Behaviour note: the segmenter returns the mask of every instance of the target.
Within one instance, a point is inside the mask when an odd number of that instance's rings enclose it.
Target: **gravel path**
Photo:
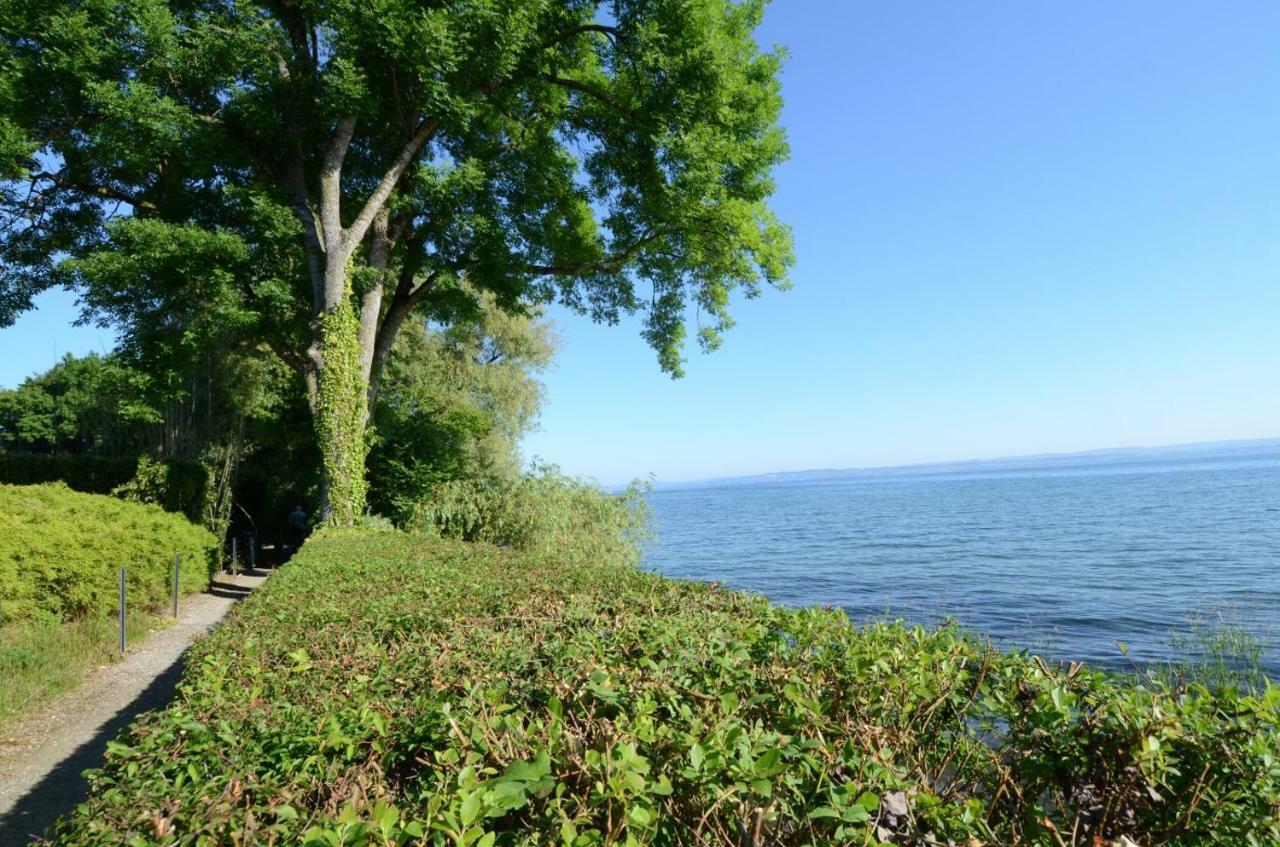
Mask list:
[[[107,743],[140,713],[167,705],[181,674],[183,654],[194,639],[211,629],[236,602],[265,580],[265,574],[253,573],[232,577],[221,574],[208,593],[190,596],[181,603],[178,624],[155,632],[137,646],[130,648],[124,660],[90,671],[80,686],[5,729],[0,737],[0,847],[22,846],[83,800],[87,787],[81,771],[100,765]]]

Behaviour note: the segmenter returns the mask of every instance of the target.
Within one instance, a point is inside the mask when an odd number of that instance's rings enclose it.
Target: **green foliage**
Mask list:
[[[365,460],[368,448],[366,435],[367,385],[361,373],[358,319],[347,297],[340,305],[320,318],[324,343],[324,364],[321,370],[315,413],[317,440],[321,450],[328,505],[331,511],[324,518],[337,525],[353,526],[365,510],[367,487],[365,476]]]
[[[122,400],[128,389],[131,374],[114,358],[90,354],[79,359],[68,354],[48,372],[27,379],[16,389],[0,390],[0,448],[9,451],[40,453],[69,453],[120,452],[133,445],[124,416],[127,404]]]
[[[689,317],[699,314],[698,343],[713,350],[731,322],[730,297],[787,285],[792,238],[769,208],[773,169],[788,153],[780,126],[780,54],[757,45],[763,0],[475,0],[427,4],[394,0],[372,6],[340,0],[297,3],[64,0],[10,0],[0,10],[0,212],[13,225],[0,228],[0,324],[10,323],[40,290],[60,284],[81,293],[86,319],[115,323],[131,361],[142,363],[149,394],[170,403],[191,396],[190,364],[237,348],[268,349],[307,382],[322,460],[324,516],[349,525],[365,506],[363,423],[353,405],[358,383],[373,385],[391,342],[410,318],[453,318],[463,281],[509,312],[556,300],[603,323],[643,313],[643,334],[666,372],[681,374]],[[474,421],[448,420],[446,429],[471,442],[504,435],[501,427],[478,430]],[[403,486],[421,488],[432,467],[391,467]]]
[[[202,464],[173,461],[157,461],[144,456],[139,458],[134,477],[109,492],[115,496],[132,502],[156,504],[168,511],[184,513],[191,521],[200,522],[205,515],[211,481],[209,472]]]
[[[78,493],[61,484],[25,486],[0,485],[0,591],[5,622],[33,619],[67,621],[108,614],[116,608],[117,569],[127,567],[127,592],[136,609],[164,606],[171,594],[172,555],[182,554],[182,592],[203,590],[209,582],[216,541],[208,531],[156,506],[125,502],[115,498]]]
[[[1051,667],[1023,654],[1001,654],[951,629],[927,630],[888,623],[857,627],[838,611],[783,609],[759,597],[604,564],[578,563],[388,531],[324,530],[193,653],[179,695],[167,710],[145,716],[111,746],[86,803],[59,827],[56,843],[69,845],[262,843],[320,845],[772,844],[776,845],[1105,844],[1127,837],[1144,847],[1273,845],[1280,835],[1280,688],[1257,694],[1143,688],[1135,680],[1077,668]]]
[[[645,487],[635,483],[620,495],[611,495],[589,481],[564,476],[553,466],[538,466],[524,476],[453,480],[439,484],[417,505],[407,526],[431,536],[484,542],[516,549],[538,557],[555,558],[566,563],[635,564],[640,545],[648,536],[648,512],[644,499]]]
[[[773,169],[788,153],[780,126],[780,51],[762,50],[754,37],[765,7],[761,0],[483,0],[427,4],[395,0],[371,6],[337,0],[290,4],[238,2],[12,0],[0,9],[0,208],[15,225],[0,230],[0,323],[9,323],[41,289],[66,284],[82,293],[89,316],[120,323],[125,346],[145,353],[162,388],[192,360],[230,339],[269,344],[293,367],[318,377],[304,352],[317,339],[312,319],[338,305],[331,281],[351,263],[358,298],[375,291],[367,318],[392,335],[407,315],[448,312],[448,281],[464,278],[509,309],[554,299],[604,322],[643,312],[645,335],[666,371],[681,372],[687,319],[697,310],[706,321],[697,338],[710,350],[730,323],[730,297],[783,286],[792,259],[790,234],[768,207]]]
[[[297,379],[260,350],[226,349],[195,364],[178,350],[182,371],[144,368],[154,362],[129,346],[106,357],[66,358],[46,373],[27,380],[15,391],[0,392],[0,446],[0,477],[0,481],[18,485],[62,480],[74,489],[91,493],[112,493],[130,500],[159,504],[169,511],[179,511],[222,536],[230,518],[232,489],[242,456],[257,440],[266,450],[264,474],[284,485],[306,472],[293,462],[274,462],[270,450],[280,438],[302,432],[306,442],[313,438],[301,397],[292,406],[286,398],[299,395]]]
[[[477,311],[473,317],[459,316],[445,327],[430,327],[420,324],[401,330],[381,380],[374,416],[375,440],[368,460],[371,509],[403,525],[411,519],[415,508],[442,482],[463,479],[490,479],[517,475],[519,467],[518,439],[532,427],[540,410],[543,388],[536,375],[549,364],[557,343],[549,324],[532,315],[511,314],[498,307],[491,294],[468,292],[475,300]]]

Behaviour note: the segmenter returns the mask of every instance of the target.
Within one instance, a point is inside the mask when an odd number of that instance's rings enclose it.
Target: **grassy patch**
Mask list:
[[[1187,629],[1172,633],[1169,642],[1172,662],[1153,671],[1170,685],[1183,685],[1196,681],[1211,688],[1233,687],[1248,693],[1263,693],[1269,682],[1264,669],[1265,658],[1274,641],[1273,625],[1267,625],[1257,614],[1247,615],[1237,608],[1227,607],[1199,614],[1192,618]]]
[[[17,716],[75,687],[89,669],[118,659],[118,624],[115,618],[93,618],[67,623],[48,621],[29,621],[0,628],[0,678],[5,682],[0,688],[0,728]],[[130,614],[127,621],[127,635],[131,645],[152,631],[170,625],[172,620],[143,612]]]
[[[391,532],[326,530],[198,647],[172,707],[142,719],[111,748],[88,802],[59,828],[61,844],[546,845],[672,844],[777,845],[1101,844],[1126,836],[1143,845],[1268,845],[1280,840],[1280,689],[1267,686],[1255,697],[1230,689],[1143,687],[1135,680],[998,652],[950,628],[929,630],[892,624],[855,626],[839,611],[781,609],[759,597],[617,567],[565,565],[557,559]]]

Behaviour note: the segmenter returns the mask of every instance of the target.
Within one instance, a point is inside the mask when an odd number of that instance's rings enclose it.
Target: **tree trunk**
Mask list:
[[[346,294],[335,307],[321,315],[319,323],[323,362],[318,375],[318,388],[314,416],[317,440],[322,458],[322,497],[321,512],[323,521],[340,525],[353,525],[364,512],[366,492],[365,476],[367,401],[366,381],[361,363],[364,357],[360,342],[360,321],[351,302],[349,285]]]
[[[300,165],[287,175],[295,198],[294,211],[303,225],[313,284],[313,341],[309,350],[307,381],[317,440],[322,457],[321,514],[323,522],[353,525],[364,512],[366,497],[365,462],[368,450],[367,429],[376,389],[370,389],[380,331],[383,291],[391,247],[387,203],[408,167],[439,124],[438,119],[420,123],[350,224],[343,228],[341,210],[341,167],[355,129],[355,117],[340,118],[326,150],[319,181],[319,206],[315,214],[307,197]],[[365,241],[369,237],[366,265],[377,272],[368,291],[362,293],[359,311],[353,301],[351,266],[357,246]]]

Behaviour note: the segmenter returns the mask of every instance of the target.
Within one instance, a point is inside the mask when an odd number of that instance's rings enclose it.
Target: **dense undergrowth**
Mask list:
[[[0,722],[76,684],[86,668],[112,658],[117,648],[117,623],[118,567],[126,567],[130,638],[137,638],[162,621],[147,612],[166,603],[172,591],[172,560],[175,552],[183,556],[181,588],[184,592],[202,590],[208,585],[215,539],[209,532],[157,507],[122,501],[113,497],[75,492],[60,483],[25,486],[0,486]]]
[[[495,544],[535,556],[552,557],[562,566],[596,563],[633,564],[638,561],[639,542],[648,537],[649,525],[644,483],[635,482],[619,495],[608,494],[591,481],[565,476],[553,465],[535,465],[528,473],[505,477],[451,480],[432,487],[426,496],[417,501],[404,524],[409,529],[429,536]]]
[[[59,827],[61,844],[780,844],[1105,844],[1126,836],[1143,845],[1268,845],[1280,840],[1280,688],[1252,698],[1229,692],[1153,690],[1085,669],[1052,667],[1025,655],[998,654],[950,629],[931,631],[887,624],[855,627],[838,611],[787,609],[712,585],[674,581],[622,566],[564,566],[551,558],[388,531],[325,530],[195,651],[176,701],[165,711],[145,717],[111,748],[87,804]]]

